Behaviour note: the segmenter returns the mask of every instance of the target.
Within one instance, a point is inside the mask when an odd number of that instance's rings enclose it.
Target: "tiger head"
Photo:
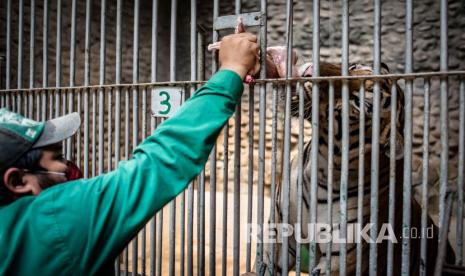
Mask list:
[[[388,78],[378,79],[380,91],[380,146],[385,148],[386,155],[389,155],[389,142],[391,127],[392,90],[396,88],[397,98],[397,108],[395,128],[396,134],[396,158],[401,159],[403,155],[404,97],[403,91],[393,79]],[[365,115],[365,136],[368,145],[371,141],[371,132],[373,113],[373,103],[375,80],[371,79],[351,79],[347,81],[349,93],[349,129],[350,135],[358,135],[360,123],[360,111],[363,111]],[[328,132],[324,129],[328,127],[329,111],[329,88],[330,86],[328,81],[320,81],[318,86],[319,90],[319,123],[320,129],[319,133],[320,139],[327,139]],[[342,80],[332,80],[334,95],[334,122],[335,126],[334,130],[335,142],[337,144],[342,136]],[[312,108],[312,94],[314,83],[313,81],[305,81],[303,85],[304,115],[304,119],[311,120]],[[322,62],[319,68],[319,76],[341,76],[341,65]],[[355,63],[349,65],[348,72],[350,76],[374,75],[371,67]],[[306,63],[299,68],[298,73],[301,77],[312,77],[314,69],[312,63]],[[293,116],[299,116],[299,97],[298,93],[292,93],[291,110]],[[380,74],[389,74],[389,69],[387,65],[382,63]],[[364,85],[364,98],[361,100],[361,86]],[[349,139],[352,141],[357,139]]]

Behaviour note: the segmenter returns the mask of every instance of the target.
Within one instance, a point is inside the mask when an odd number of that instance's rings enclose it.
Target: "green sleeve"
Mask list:
[[[160,125],[154,133],[135,149],[132,159],[120,163],[115,171],[91,179],[68,183],[53,192],[58,230],[66,237],[65,242],[70,254],[68,259],[84,273],[95,274],[103,266],[112,262],[125,246],[151,218],[154,214],[186,188],[189,183],[203,168],[222,128],[234,111],[243,90],[242,80],[235,72],[223,70],[217,73],[184,104],[177,113]]]

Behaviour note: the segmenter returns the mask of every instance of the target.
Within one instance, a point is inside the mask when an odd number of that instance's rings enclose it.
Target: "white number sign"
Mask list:
[[[183,89],[182,87],[157,87],[152,90],[152,100],[151,104],[152,110],[152,115],[155,117],[169,117],[173,115],[179,108],[181,104]]]

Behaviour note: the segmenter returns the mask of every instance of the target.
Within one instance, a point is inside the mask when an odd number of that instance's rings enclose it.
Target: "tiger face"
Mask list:
[[[349,123],[350,147],[355,153],[359,142],[358,137],[360,125],[360,115],[362,111],[365,116],[365,148],[369,151],[371,148],[373,109],[373,104],[375,80],[371,79],[351,79],[347,81],[349,93]],[[403,136],[404,114],[403,104],[404,100],[403,91],[393,79],[387,78],[378,80],[380,91],[380,134],[379,138],[381,150],[384,151],[385,155],[389,157],[389,141],[391,129],[392,90],[395,89],[397,96],[396,104],[397,108],[395,127],[396,137],[396,159],[401,159],[403,152]],[[328,81],[319,81],[319,140],[323,150],[327,144],[328,137],[329,111],[329,88],[330,86]],[[342,147],[342,82],[341,80],[332,80],[334,91],[334,127],[335,149],[336,158]],[[304,93],[303,97],[304,103],[304,118],[311,121],[312,109],[312,93],[314,82],[308,81],[303,84]],[[341,64],[332,64],[324,62],[320,64],[320,76],[341,76]],[[350,64],[349,69],[349,76],[373,75],[373,70],[371,67],[359,64]],[[292,116],[299,116],[299,98],[298,93],[293,93],[291,103],[291,112]],[[303,77],[311,77],[313,73],[313,66],[310,62],[299,67],[299,75]],[[386,64],[382,63],[381,74],[389,74],[389,69]],[[360,89],[363,84],[364,90],[363,96]]]

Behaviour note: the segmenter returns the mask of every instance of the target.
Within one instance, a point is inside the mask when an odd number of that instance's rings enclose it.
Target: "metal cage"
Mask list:
[[[312,102],[318,102],[320,83],[328,83],[331,91],[334,81],[342,81],[342,101],[348,107],[348,80],[355,78],[374,81],[389,78],[402,83],[405,89],[404,172],[393,171],[390,186],[403,189],[404,204],[402,227],[410,230],[412,190],[412,127],[415,123],[412,111],[412,97],[416,82],[423,86],[424,103],[423,170],[421,190],[422,206],[428,206],[428,180],[430,93],[440,93],[440,121],[441,137],[439,205],[439,230],[448,229],[456,234],[456,265],[463,265],[463,189],[465,126],[465,71],[448,70],[448,0],[440,0],[440,71],[414,72],[413,0],[405,0],[405,57],[404,72],[381,76],[381,0],[373,0],[373,76],[349,76],[349,1],[341,0],[341,75],[336,77],[319,77],[320,57],[320,0],[312,1],[312,60],[314,69],[312,78],[291,78],[291,52],[294,45],[293,30],[294,16],[293,1],[285,0],[286,9],[282,11],[286,19],[287,79],[266,79],[266,70],[261,70],[260,79],[249,85],[233,119],[227,125],[204,170],[194,182],[167,207],[160,211],[123,252],[115,264],[117,274],[184,275],[238,275],[261,266],[263,259],[263,230],[269,212],[273,216],[277,182],[281,183],[285,199],[282,209],[283,223],[289,220],[289,199],[291,144],[291,130],[295,129],[298,136],[295,149],[301,175],[305,131],[302,104],[299,118],[291,122],[291,83],[299,83],[299,98],[303,99],[303,82],[313,82]],[[207,60],[205,52],[206,32],[198,23],[200,2],[171,0],[168,15],[159,10],[161,2],[136,0],[132,3],[71,0],[70,18],[63,17],[65,2],[45,0],[41,3],[7,0],[2,2],[2,42],[0,52],[0,105],[37,120],[44,120],[76,110],[83,118],[83,126],[78,134],[64,143],[66,156],[81,165],[85,177],[91,177],[114,169],[119,161],[130,158],[132,150],[164,120],[166,116],[151,116],[157,87],[172,87],[180,90],[181,104],[205,80],[205,69],[211,62],[211,72],[218,70],[217,59]],[[234,14],[220,16],[220,2],[214,0],[211,15],[212,42],[220,41],[220,32],[234,27],[237,16],[242,16],[246,26],[258,27],[262,65],[265,66],[268,32],[268,0],[260,0],[257,11],[243,12],[241,0],[234,1]],[[448,94],[459,92],[459,108],[458,175],[455,180],[456,190],[451,203],[445,199],[451,185],[448,181],[449,139]],[[371,211],[370,221],[378,231],[379,130],[380,88],[375,83],[371,168]],[[181,80],[177,75],[179,62],[176,49],[180,47],[178,29],[180,9],[188,14],[183,4],[189,6],[189,41],[188,47],[190,64],[188,80]],[[339,203],[342,235],[347,236],[347,196],[349,140],[348,121],[343,119],[342,175],[340,183],[328,183],[340,186],[341,198]],[[296,273],[315,272],[316,243],[313,239],[309,248],[309,267],[303,267],[301,244],[296,245]],[[407,237],[402,243],[402,275],[409,275],[409,259],[410,241]],[[369,246],[370,275],[377,275],[377,244]],[[123,76],[123,51],[132,50],[132,75]],[[253,223],[259,226],[255,238],[244,242],[243,226]],[[346,275],[347,246],[341,243],[339,275]],[[318,217],[332,214],[317,214],[316,197],[311,197],[309,222],[318,223]],[[140,81],[140,60],[150,63],[150,79],[146,82]],[[108,64],[108,40],[113,31],[115,35],[114,64]],[[318,136],[319,128],[317,107],[312,109],[311,136]],[[451,204],[458,207],[456,228],[448,228]],[[141,4],[152,9],[149,23],[141,21]],[[309,157],[312,161],[312,175],[317,175],[318,151],[314,149]],[[98,74],[93,74],[98,81],[92,82],[91,57],[98,56]],[[161,43],[169,46],[165,66],[158,60],[165,52],[159,53]],[[140,26],[150,24],[151,38],[140,37]],[[92,35],[98,35],[99,52],[92,55]],[[69,37],[62,37],[63,20],[70,21]],[[37,81],[37,55],[42,62],[42,82]],[[127,21],[123,13],[127,5],[133,6],[132,20]],[[318,192],[317,177],[311,177],[310,194]],[[169,25],[169,35],[161,38],[159,29],[162,24]],[[430,91],[430,80],[440,81],[440,91]],[[122,40],[123,32],[130,30],[133,34],[132,43]],[[298,187],[297,206],[302,209],[302,182]],[[394,193],[390,193],[389,211],[393,223]],[[393,266],[393,252],[391,243],[387,258],[388,268]],[[101,20],[99,30],[91,30],[92,18]],[[162,69],[169,73],[169,79],[161,82],[158,77]],[[116,23],[110,33],[107,19],[115,15]],[[422,261],[426,262],[426,240],[421,243]],[[404,183],[395,183],[395,173],[403,173]],[[65,60],[62,53],[65,43],[69,48],[69,60]],[[84,32],[79,32],[78,18],[85,19]],[[285,237],[280,245],[284,251],[288,251],[289,241]],[[108,67],[114,68],[115,78],[108,81]],[[357,248],[357,267],[361,266],[361,248]],[[422,221],[425,226],[428,209],[422,208]],[[457,91],[450,91],[450,81],[458,83]],[[25,67],[25,55],[29,49],[29,68]],[[65,64],[70,66],[66,68],[68,82],[63,82]],[[280,95],[284,95],[284,104],[279,112]],[[85,40],[83,49],[77,48],[79,39]],[[83,68],[77,68],[78,58],[83,58]],[[318,148],[318,139],[312,139],[312,148]],[[75,82],[78,73],[83,80],[82,85]],[[50,60],[54,60],[55,72],[50,71]],[[271,148],[265,145],[265,139],[271,140]],[[36,40],[40,38],[42,45],[38,50]],[[247,153],[242,150],[241,143],[246,143]],[[244,105],[248,105],[249,113],[243,113]],[[55,76],[54,85],[50,85],[50,77]],[[269,176],[270,188],[264,184]],[[282,274],[289,272],[284,264]],[[258,106],[258,119],[253,111]],[[27,72],[30,84],[25,85]],[[288,263],[286,254],[281,262]],[[277,142],[282,134],[282,146]],[[41,22],[41,33],[36,27]],[[258,131],[253,127],[258,120]],[[48,39],[53,35],[54,45]],[[346,107],[343,116],[348,118]],[[247,135],[240,135],[247,128]],[[335,135],[330,128],[329,136]],[[420,269],[424,274],[426,265]]]

